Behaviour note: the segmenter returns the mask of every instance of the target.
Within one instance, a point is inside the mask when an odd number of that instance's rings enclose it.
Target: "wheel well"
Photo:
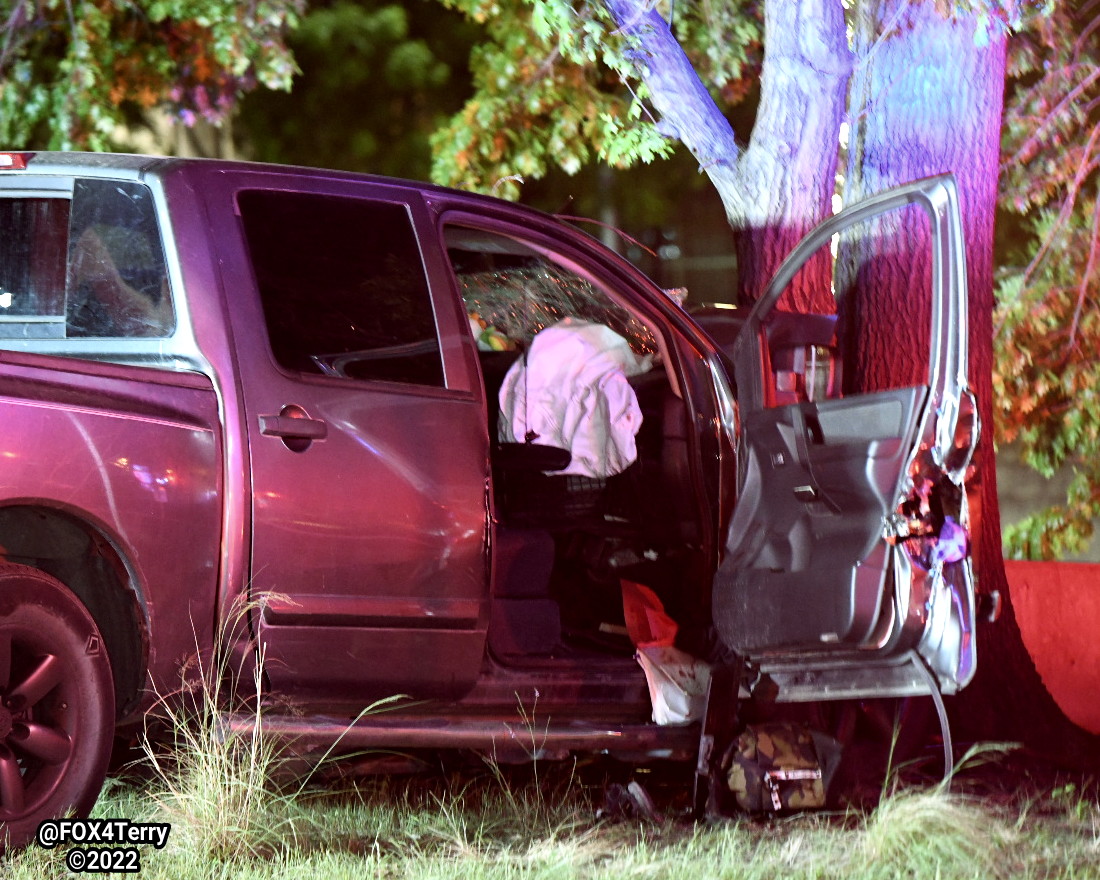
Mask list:
[[[102,533],[89,523],[62,511],[34,506],[12,506],[0,509],[0,558],[35,567],[57,579],[82,601],[92,615],[107,646],[112,665],[118,718],[124,717],[136,704],[141,693],[147,656],[147,627],[136,590],[123,559]]]

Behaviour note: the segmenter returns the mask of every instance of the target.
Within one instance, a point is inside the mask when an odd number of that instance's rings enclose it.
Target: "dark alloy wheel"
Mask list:
[[[69,815],[85,816],[98,798],[110,756],[114,733],[114,691],[108,651],[91,616],[82,603],[58,581],[39,570],[20,565],[0,564],[0,849],[21,847],[32,839],[41,820]]]

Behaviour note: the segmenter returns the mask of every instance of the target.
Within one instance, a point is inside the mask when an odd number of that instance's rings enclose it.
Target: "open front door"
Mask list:
[[[973,583],[970,567],[964,481],[978,433],[974,402],[967,386],[967,328],[965,262],[957,189],[951,176],[927,179],[884,193],[830,218],[795,248],[750,314],[733,348],[739,411],[739,493],[714,594],[714,619],[723,641],[774,677],[785,700],[926,693],[929,669],[945,693],[966,685],[974,672]],[[841,381],[840,364],[852,362],[850,334],[838,333],[835,316],[797,314],[776,309],[782,292],[815,252],[839,235],[859,235],[881,217],[915,204],[930,220],[931,287],[911,294],[932,297],[927,383],[854,394]]]

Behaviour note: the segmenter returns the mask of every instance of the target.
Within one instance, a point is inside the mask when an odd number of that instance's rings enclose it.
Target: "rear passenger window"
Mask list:
[[[345,197],[269,190],[246,190],[236,196],[275,360],[285,369],[340,378],[443,386],[443,365],[427,281],[413,225],[405,206]]]
[[[0,339],[57,339],[69,337],[163,337],[173,332],[174,319],[163,252],[150,192],[145,186],[132,182],[93,179],[76,181],[71,199],[52,195],[0,198]]]

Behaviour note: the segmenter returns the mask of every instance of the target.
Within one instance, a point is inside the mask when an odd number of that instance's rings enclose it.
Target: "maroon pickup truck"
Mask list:
[[[965,270],[956,189],[950,177],[929,179],[877,196],[830,219],[796,249],[752,311],[688,310],[619,257],[564,222],[513,204],[438,187],[339,172],[227,162],[115,155],[14,152],[0,154],[0,824],[13,845],[27,840],[40,820],[92,807],[117,733],[140,723],[156,695],[175,690],[188,659],[216,648],[262,665],[266,730],[304,748],[463,748],[533,757],[510,736],[526,713],[538,714],[539,756],[584,751],[695,762],[712,718],[763,682],[780,702],[957,692],[974,675],[974,601],[964,480],[978,429],[967,381]],[[917,209],[928,219],[931,260],[931,342],[925,383],[862,394],[841,371],[856,355],[832,314],[797,314],[775,308],[784,287],[835,234],[853,235],[882,213]],[[670,663],[700,686],[682,712],[660,674]],[[411,698],[389,712],[356,718],[370,701],[401,694]],[[227,646],[217,636],[243,606],[248,632]]]

